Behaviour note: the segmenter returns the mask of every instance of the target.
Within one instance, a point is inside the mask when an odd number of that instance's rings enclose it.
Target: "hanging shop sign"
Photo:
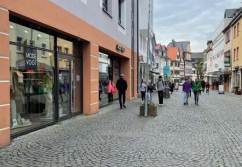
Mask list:
[[[32,48],[26,48],[25,55],[25,69],[28,70],[37,70],[37,50]]]
[[[224,56],[224,67],[230,67],[231,65],[231,56]]]
[[[163,71],[164,75],[170,75],[170,66],[164,66]]]
[[[121,46],[117,44],[116,47],[116,49],[122,52],[125,52],[125,48],[124,48]]]

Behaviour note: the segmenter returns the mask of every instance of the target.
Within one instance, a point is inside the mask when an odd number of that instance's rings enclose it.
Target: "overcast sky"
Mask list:
[[[191,46],[192,52],[198,52],[203,51],[206,47],[206,41],[212,39],[212,35],[215,30],[223,19],[224,15],[224,9],[237,8],[242,6],[242,0],[154,0],[154,29],[156,37],[156,42],[166,45],[173,39],[177,41],[191,41]]]

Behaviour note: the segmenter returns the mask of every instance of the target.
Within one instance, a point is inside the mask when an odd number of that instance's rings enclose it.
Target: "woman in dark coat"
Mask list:
[[[170,88],[171,94],[172,94],[175,86],[172,80],[170,83]]]

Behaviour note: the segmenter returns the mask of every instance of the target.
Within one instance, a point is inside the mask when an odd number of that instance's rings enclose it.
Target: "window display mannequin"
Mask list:
[[[20,71],[16,70],[15,70],[11,72],[11,83],[10,90],[11,98],[10,102],[11,108],[11,129],[23,127],[30,126],[33,124],[30,121],[30,120],[22,118],[18,109],[20,108],[16,107],[16,101],[20,101],[22,105],[23,104],[24,104],[23,100],[23,96],[21,91],[20,86],[23,82],[23,75]]]
[[[46,99],[45,106],[45,110],[44,117],[42,118],[46,118],[53,119],[53,102],[52,87],[53,87],[52,78],[51,74],[48,71],[47,73],[43,75],[43,86],[45,90],[45,101]]]

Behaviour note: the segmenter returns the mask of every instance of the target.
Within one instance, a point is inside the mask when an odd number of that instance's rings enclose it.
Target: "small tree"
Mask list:
[[[195,70],[196,69],[197,78],[199,78],[200,75],[201,77],[204,71],[203,66],[203,62],[199,60],[200,61],[197,61],[194,65]]]

